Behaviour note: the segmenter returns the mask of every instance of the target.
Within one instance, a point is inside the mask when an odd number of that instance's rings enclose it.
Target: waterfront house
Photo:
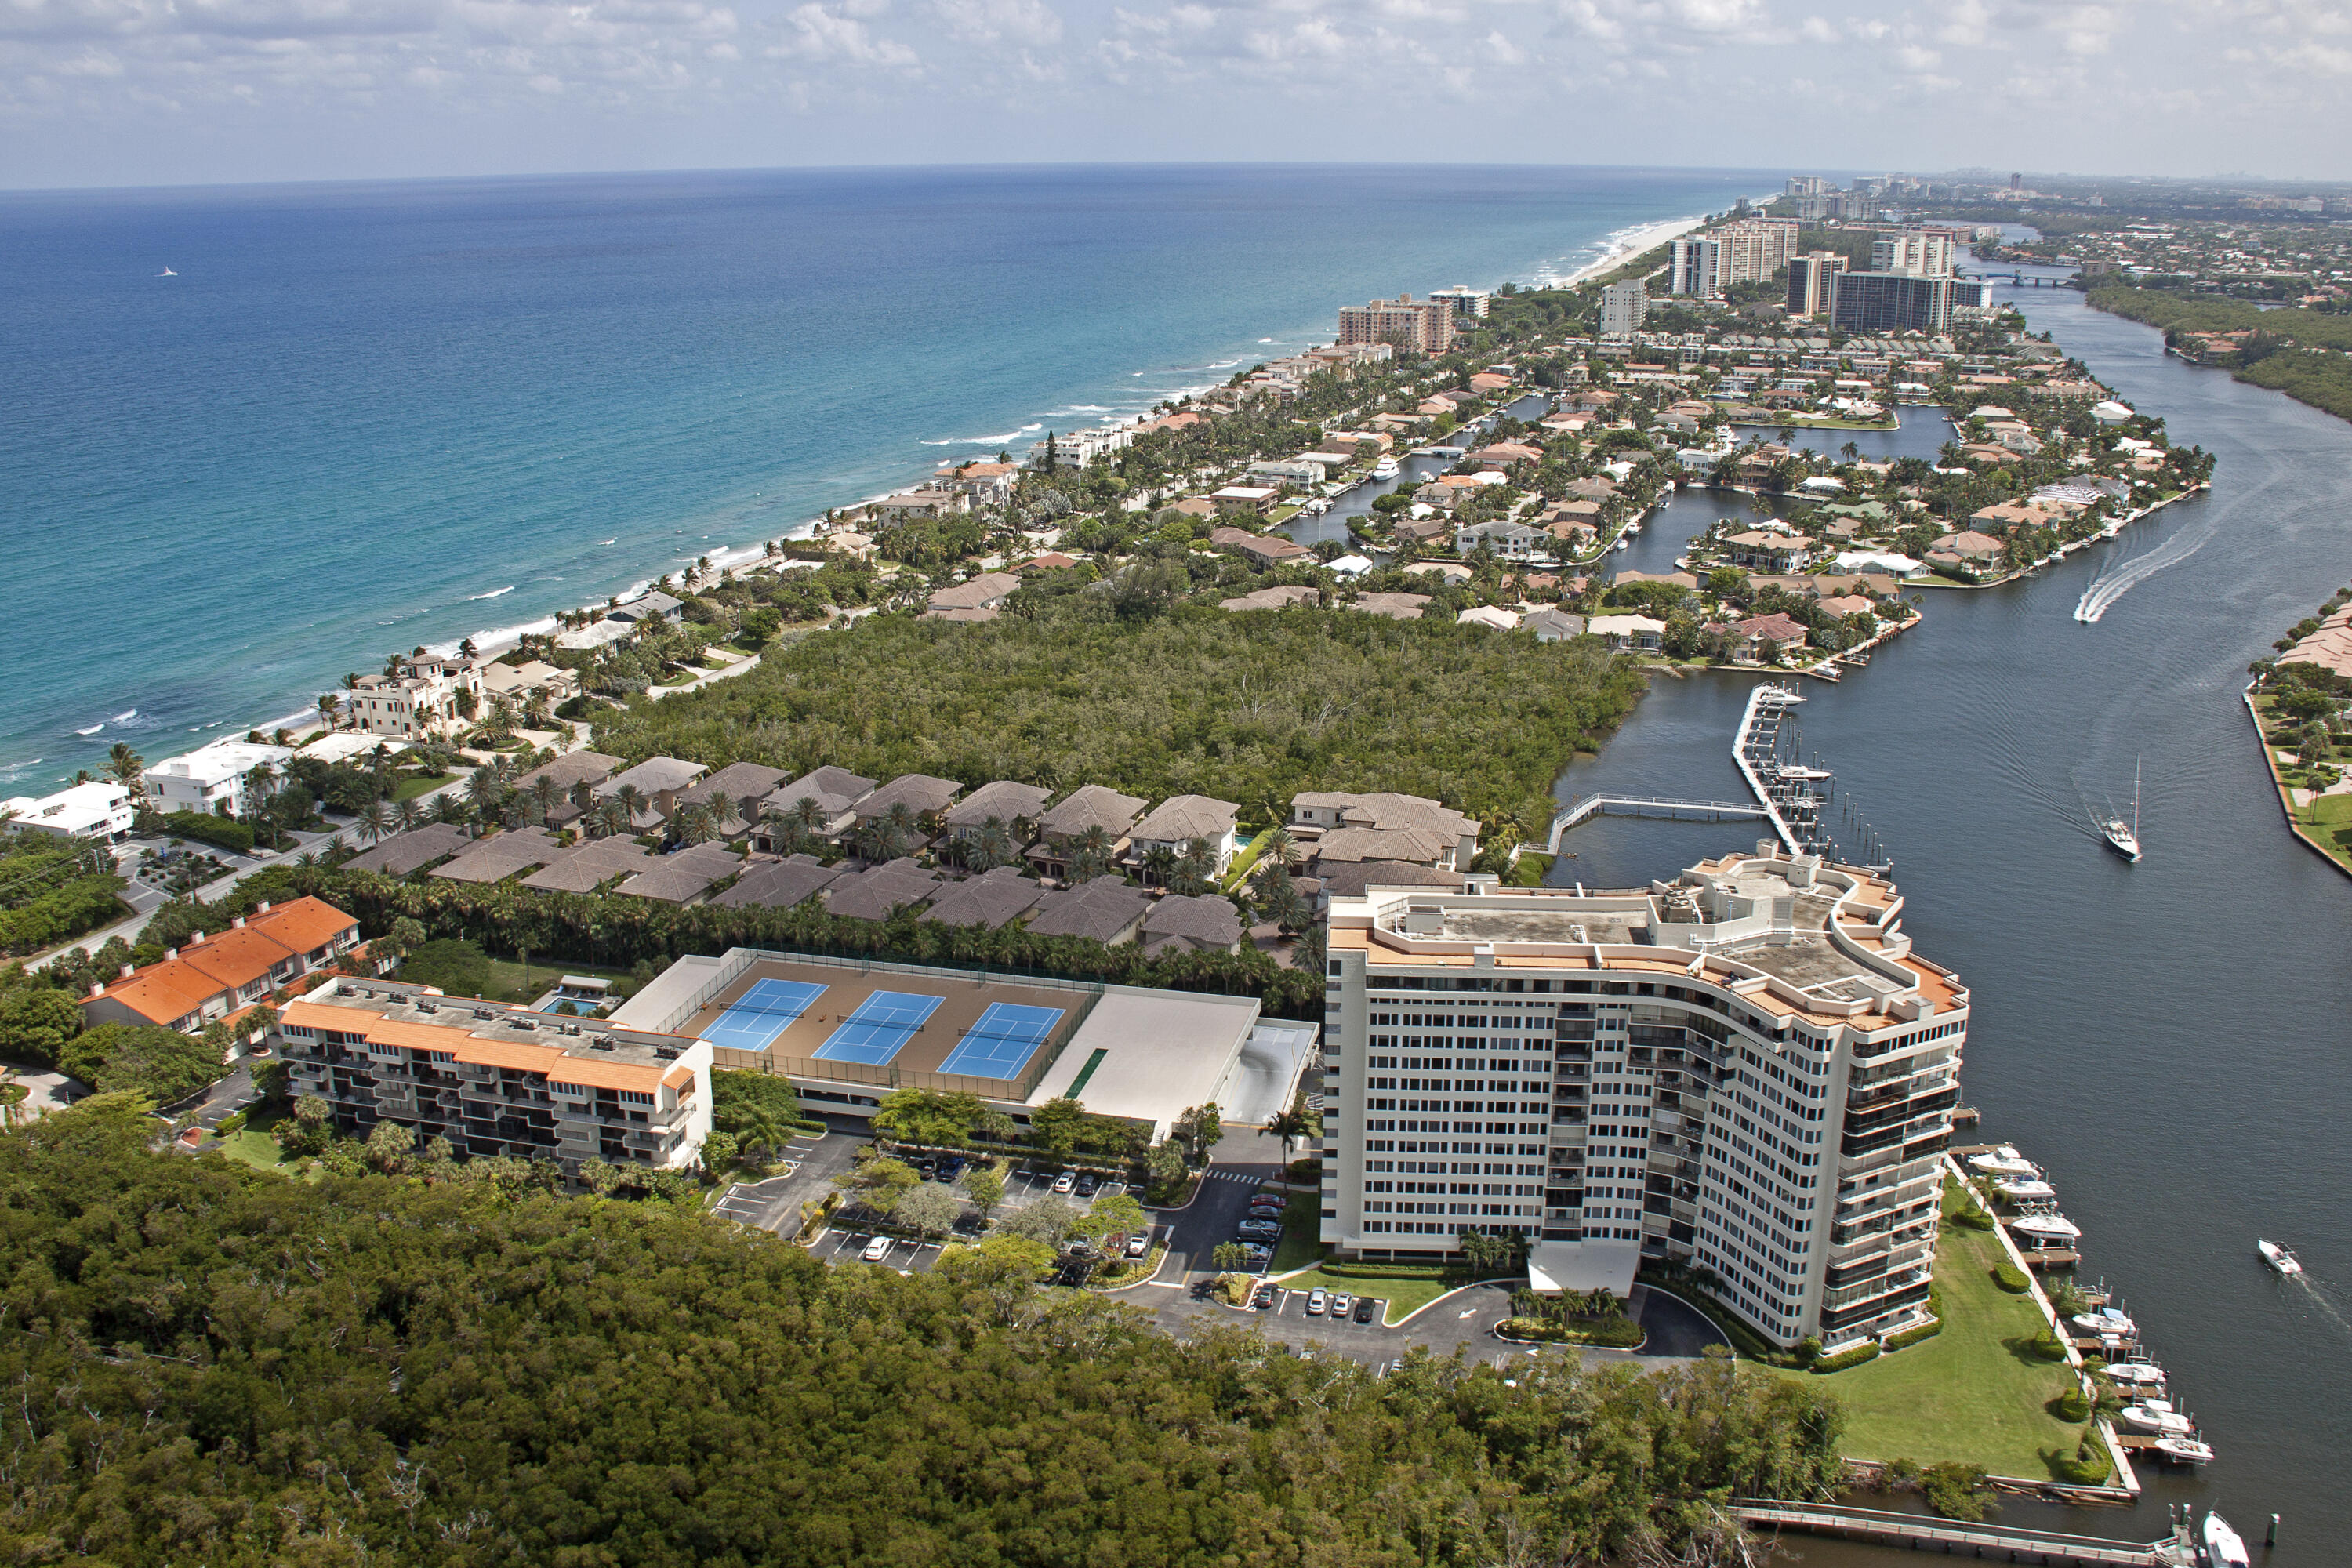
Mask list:
[[[1810,542],[1759,530],[1750,530],[1727,536],[1720,542],[1725,559],[1731,564],[1765,572],[1784,573],[1791,571],[1812,552]]]
[[[1010,462],[975,462],[959,466],[947,477],[946,487],[962,493],[975,505],[1002,508],[1011,503],[1019,475],[1019,465]]]
[[[11,815],[5,826],[58,837],[87,838],[110,844],[116,836],[131,830],[137,805],[128,787],[113,780],[84,782],[42,797],[18,796],[0,803]]]
[[[1504,561],[1525,561],[1536,556],[1548,555],[1553,541],[1549,531],[1526,522],[1499,519],[1461,527],[1454,535],[1455,551],[1466,556],[1483,543]]]
[[[968,510],[969,496],[958,489],[921,489],[882,498],[870,504],[877,521],[886,523],[959,514]]]
[[[604,620],[639,626],[656,620],[677,621],[682,616],[683,601],[668,594],[656,590],[649,590],[608,608],[604,614]]]
[[[267,1010],[247,1014],[272,991],[335,963],[358,963],[373,973],[381,970],[368,960],[355,918],[318,899],[307,896],[278,906],[263,900],[250,916],[232,918],[227,930],[213,933],[195,931],[181,946],[166,949],[162,961],[142,966],[123,965],[118,979],[94,984],[79,1004],[87,1026],[110,1023],[151,1025],[194,1035],[215,1021],[234,1020],[252,1026],[238,1030],[240,1039],[255,1038],[273,1022]]]
[[[1278,489],[1262,486],[1233,485],[1217,489],[1208,498],[1217,513],[1226,515],[1237,513],[1254,515],[1263,512],[1279,497]]]
[[[1472,459],[1483,468],[1497,470],[1507,470],[1515,464],[1521,462],[1541,463],[1545,456],[1540,448],[1517,442],[1497,442],[1482,448],[1472,454]]]
[[[452,732],[477,711],[485,689],[479,665],[473,658],[428,657],[401,660],[396,673],[365,676],[353,682],[344,700],[343,711],[350,728],[367,733],[415,741]]]
[[[515,664],[496,661],[480,667],[481,691],[488,698],[507,697],[519,704],[526,703],[534,693],[542,694],[551,705],[559,704],[579,694],[577,672],[532,659]]]
[[[1391,837],[1391,846],[1411,851],[1386,855],[1361,851],[1377,847],[1371,839],[1357,839],[1331,858],[1348,861],[1374,858],[1404,860],[1443,868],[1466,868],[1476,858],[1481,823],[1435,800],[1394,793],[1302,792],[1293,798],[1289,830],[1313,855],[1344,833]]]
[[[247,811],[247,779],[264,766],[280,773],[294,752],[290,748],[222,739],[184,754],[151,764],[142,776],[146,802],[160,813],[190,812],[241,816]]]
[[[1284,563],[1311,561],[1313,552],[1286,537],[1252,534],[1240,529],[1222,527],[1213,531],[1209,542],[1214,547],[1239,554],[1260,570],[1270,570]]]
[[[2005,547],[2002,541],[1972,529],[1942,536],[1932,542],[1928,558],[1932,563],[1940,558],[1979,569],[2000,564]]]
[[[1808,641],[1809,634],[1806,626],[1783,614],[1774,614],[1748,617],[1738,623],[1734,629],[1758,647],[1768,641],[1781,648],[1804,647]]]
[[[1587,630],[1601,638],[1612,647],[1620,650],[1655,651],[1661,647],[1666,623],[1654,617],[1637,614],[1613,614],[1591,616],[1587,624]]]

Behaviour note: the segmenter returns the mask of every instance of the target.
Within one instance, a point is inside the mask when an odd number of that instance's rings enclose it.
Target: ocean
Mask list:
[[[13,294],[0,330],[0,495],[21,631],[0,650],[0,790],[39,793],[127,741],[150,761],[304,710],[345,671],[378,669],[388,653],[542,625],[552,611],[602,600],[725,548],[780,536],[824,510],[918,480],[941,459],[992,455],[1220,382],[1244,365],[1330,338],[1336,307],[1381,294],[1561,277],[1602,253],[1613,233],[1724,207],[1770,184],[1755,173],[1350,165],[818,170],[0,195],[0,258]]]

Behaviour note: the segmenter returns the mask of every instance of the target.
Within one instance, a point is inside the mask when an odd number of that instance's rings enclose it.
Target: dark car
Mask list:
[[[1259,1284],[1255,1291],[1253,1302],[1254,1307],[1261,1310],[1269,1309],[1274,1305],[1278,1289],[1271,1281]]]
[[[1353,1321],[1360,1325],[1373,1321],[1375,1314],[1381,1304],[1378,1300],[1370,1298],[1360,1298],[1356,1302],[1353,1312]]]
[[[960,1158],[950,1158],[940,1163],[936,1173],[936,1180],[943,1184],[953,1183],[965,1169],[966,1162]]]
[[[1076,1194],[1082,1196],[1091,1196],[1097,1192],[1100,1184],[1097,1176],[1091,1171],[1080,1175],[1076,1184]]]
[[[1254,1217],[1280,1218],[1286,1211],[1286,1205],[1279,1204],[1269,1205],[1253,1202],[1249,1206],[1249,1214]]]
[[[936,1162],[929,1158],[924,1158],[918,1162],[917,1168],[922,1177],[928,1179],[933,1175],[937,1168]]]

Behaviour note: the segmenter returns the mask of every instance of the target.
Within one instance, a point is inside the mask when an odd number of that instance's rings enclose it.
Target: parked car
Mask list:
[[[926,1180],[934,1174],[938,1163],[933,1158],[926,1157],[919,1160],[917,1164],[917,1169]]]
[[[1274,1304],[1277,1294],[1277,1288],[1271,1282],[1260,1283],[1255,1293],[1252,1303],[1255,1308],[1261,1310],[1270,1309]]]
[[[1082,1196],[1092,1196],[1097,1190],[1100,1184],[1099,1179],[1094,1172],[1087,1172],[1078,1176],[1075,1184],[1076,1194]]]
[[[1353,1317],[1356,1323],[1362,1324],[1371,1322],[1381,1303],[1376,1298],[1357,1298]]]
[[[1073,1192],[1076,1179],[1074,1173],[1066,1171],[1059,1175],[1052,1185],[1051,1191],[1056,1194],[1067,1194]]]
[[[1280,1237],[1282,1227],[1274,1222],[1258,1220],[1244,1220],[1235,1227],[1242,1237]]]
[[[1322,1315],[1326,1310],[1328,1299],[1324,1289],[1318,1288],[1309,1292],[1305,1310],[1307,1315]]]
[[[1148,1231],[1129,1237],[1125,1246],[1126,1256],[1130,1258],[1142,1258],[1149,1253],[1151,1244],[1151,1234]]]
[[[1352,1308],[1352,1297],[1347,1292],[1333,1292],[1329,1304],[1329,1313],[1335,1319],[1341,1319],[1348,1316]]]
[[[1273,1255],[1273,1248],[1257,1243],[1244,1242],[1241,1244],[1243,1256],[1245,1262],[1261,1263],[1269,1261]]]
[[[950,1158],[940,1163],[935,1179],[943,1184],[950,1184],[959,1177],[966,1167],[967,1162],[961,1158]]]
[[[1263,1219],[1279,1222],[1285,1215],[1286,1211],[1279,1207],[1270,1208],[1253,1205],[1247,1211],[1246,1217],[1256,1219]]]
[[[861,1254],[862,1260],[870,1263],[879,1263],[887,1258],[892,1245],[891,1237],[877,1235],[872,1237]]]

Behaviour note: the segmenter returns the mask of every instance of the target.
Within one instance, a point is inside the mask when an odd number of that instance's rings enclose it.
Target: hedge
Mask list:
[[[185,811],[168,814],[139,813],[135,825],[138,831],[200,841],[242,853],[251,852],[255,835],[252,826],[227,817]]]
[[[2031,1282],[2027,1276],[2012,1263],[2004,1259],[1991,1271],[1993,1280],[2000,1289],[2012,1294],[2024,1294],[2030,1289]]]
[[[1883,1347],[1889,1352],[1896,1351],[1932,1337],[1939,1333],[1943,1325],[1939,1319],[1887,1337]]]
[[[1632,1321],[1578,1321],[1574,1325],[1564,1325],[1545,1320],[1516,1318],[1499,1323],[1496,1332],[1505,1338],[1538,1342],[1562,1342],[1628,1349],[1638,1348],[1646,1342],[1646,1331]]]
[[[1813,1373],[1830,1373],[1863,1364],[1878,1357],[1882,1352],[1879,1345],[1874,1342],[1859,1346],[1833,1356],[1818,1359],[1810,1369]]]
[[[1441,1266],[1419,1264],[1383,1264],[1373,1262],[1327,1260],[1318,1265],[1318,1272],[1349,1278],[1441,1279],[1453,1278],[1459,1270]]]

